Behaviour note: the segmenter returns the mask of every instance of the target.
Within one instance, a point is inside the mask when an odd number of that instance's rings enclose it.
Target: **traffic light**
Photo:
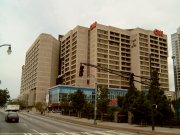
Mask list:
[[[134,80],[134,73],[131,73],[130,76],[130,84],[132,84]]]
[[[84,66],[82,65],[80,65],[79,76],[82,77],[83,75],[84,70]]]
[[[134,87],[134,73],[131,73],[129,77],[129,85],[130,87]]]

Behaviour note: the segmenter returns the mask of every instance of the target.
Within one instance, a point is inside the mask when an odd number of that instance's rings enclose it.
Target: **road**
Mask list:
[[[119,132],[121,131],[109,130],[100,128],[85,126],[71,123],[63,121],[57,120],[56,120],[42,116],[34,115],[27,113],[19,113],[20,120],[19,123],[9,123],[5,122],[4,118],[6,113],[1,111],[0,114],[0,135],[136,135],[138,134]]]

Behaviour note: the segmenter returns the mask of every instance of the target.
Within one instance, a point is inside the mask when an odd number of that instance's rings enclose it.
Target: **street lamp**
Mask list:
[[[11,49],[11,45],[9,44],[3,44],[1,45],[0,46],[0,47],[7,46],[8,46],[8,50],[7,51],[8,55],[10,55],[12,51]],[[1,85],[1,81],[0,79],[0,83]]]
[[[0,45],[0,47],[7,46],[8,46],[8,50],[7,51],[8,55],[10,55],[12,51],[11,49],[11,45],[9,44],[2,44],[4,45]]]
[[[173,62],[174,78],[175,90],[175,96],[176,100],[175,98],[176,102],[176,115],[177,119],[179,119],[178,108],[178,104],[177,91],[177,84],[176,77],[177,79],[176,73],[175,60],[175,56],[172,56]]]

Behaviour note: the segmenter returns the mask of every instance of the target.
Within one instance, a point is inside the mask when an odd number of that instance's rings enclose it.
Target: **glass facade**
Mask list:
[[[91,103],[95,102],[94,101],[94,95],[95,89],[93,88],[84,88],[73,86],[58,85],[49,89],[49,102],[50,104],[55,103],[61,103],[62,101],[62,96],[64,95],[68,96],[70,94],[75,92],[79,89],[83,91],[86,96],[86,100]],[[110,105],[117,105],[117,97],[120,96],[125,96],[125,95],[127,92],[127,90],[121,90],[109,89],[109,94],[108,96],[110,100]]]

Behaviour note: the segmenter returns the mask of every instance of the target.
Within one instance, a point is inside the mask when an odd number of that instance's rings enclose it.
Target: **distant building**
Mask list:
[[[176,96],[180,97],[179,93],[180,89],[180,26],[177,30],[177,32],[171,35],[172,49],[172,54],[174,59],[173,60],[174,71],[175,81],[174,79],[176,87],[174,88],[176,88],[175,91],[179,91],[177,93],[178,95]]]
[[[27,106],[33,106],[37,102],[45,102],[46,100],[46,96],[48,93],[48,88],[52,87],[52,86],[56,85],[56,79],[58,75],[59,57],[59,41],[52,36],[44,33],[39,35],[39,36],[28,50],[26,53],[26,56],[25,65],[22,66],[21,88],[19,98],[20,98],[27,102]]]

